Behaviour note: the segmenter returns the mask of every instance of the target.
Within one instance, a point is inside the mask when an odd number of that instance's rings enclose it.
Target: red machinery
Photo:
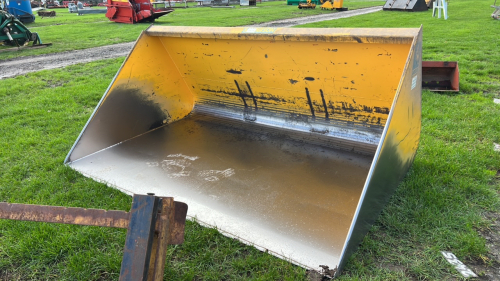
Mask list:
[[[128,23],[132,24],[134,23],[148,21],[152,22],[156,19],[173,11],[173,9],[167,8],[154,8],[153,4],[148,0],[107,0],[107,10],[106,17],[115,22]]]

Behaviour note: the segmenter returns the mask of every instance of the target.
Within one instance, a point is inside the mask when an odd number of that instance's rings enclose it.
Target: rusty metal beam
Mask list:
[[[109,211],[98,209],[91,209],[67,207],[37,205],[19,204],[12,204],[4,202],[0,202],[0,218],[5,219],[29,221],[82,225],[121,228],[127,228],[129,224],[129,213],[124,211]]]
[[[129,225],[130,213],[125,211],[94,209],[89,209],[73,207],[48,206],[42,205],[18,204],[14,203],[0,202],[0,219],[5,219],[54,223],[94,226],[120,228],[127,229]],[[178,245],[183,243],[184,239],[184,228],[187,211],[187,204],[180,202],[175,202],[175,212],[174,223],[170,231],[171,239],[169,240],[172,245]],[[160,231],[160,223],[158,220],[155,227],[156,232]],[[161,197],[162,200],[169,197]]]
[[[121,266],[120,276],[119,280],[124,281],[147,280],[155,231],[155,227],[158,210],[159,198],[152,195],[135,195],[133,200],[129,225],[125,242],[124,253]]]
[[[151,256],[149,272],[147,281],[159,281],[163,280],[164,268],[167,250],[167,246],[171,237],[172,233],[168,230],[173,227],[175,212],[175,203],[172,198],[163,198],[160,203],[158,214],[159,229],[158,233],[154,236],[153,247]]]

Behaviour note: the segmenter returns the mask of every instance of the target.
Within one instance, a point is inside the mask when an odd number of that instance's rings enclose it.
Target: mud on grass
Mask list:
[[[479,276],[481,280],[487,280],[500,281],[500,213],[486,212],[485,216],[489,224],[480,229],[481,236],[486,240],[486,246],[488,249],[488,253],[478,259],[473,260],[469,263],[469,267]]]

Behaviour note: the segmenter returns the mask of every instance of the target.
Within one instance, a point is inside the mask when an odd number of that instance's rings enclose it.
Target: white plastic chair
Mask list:
[[[447,5],[446,0],[437,0],[433,2],[433,18],[435,15],[437,9],[438,18],[441,18],[441,10],[443,10],[444,19],[447,20],[448,16],[447,9]]]

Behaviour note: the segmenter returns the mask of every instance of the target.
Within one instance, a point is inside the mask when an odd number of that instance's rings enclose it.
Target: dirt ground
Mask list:
[[[133,46],[134,42],[127,43],[124,43],[86,49],[35,56],[30,56],[4,60],[0,60],[0,79],[12,77],[38,71],[59,68],[79,63],[85,63],[97,60],[113,58],[127,56]]]
[[[262,27],[290,27],[309,23],[346,18],[366,14],[376,12],[382,10],[382,6],[373,7],[367,8],[348,11],[332,13],[330,14],[326,14],[311,16],[289,19],[275,21],[253,25],[251,26]]]
[[[59,68],[80,63],[85,63],[97,60],[127,56],[135,42],[130,42],[80,50],[35,56],[31,56],[5,60],[0,60],[0,79],[12,77],[38,71]],[[256,27],[289,27],[309,23],[350,17],[374,12],[382,10],[381,6],[373,7],[342,12],[297,18],[293,19],[275,21],[256,25]]]

